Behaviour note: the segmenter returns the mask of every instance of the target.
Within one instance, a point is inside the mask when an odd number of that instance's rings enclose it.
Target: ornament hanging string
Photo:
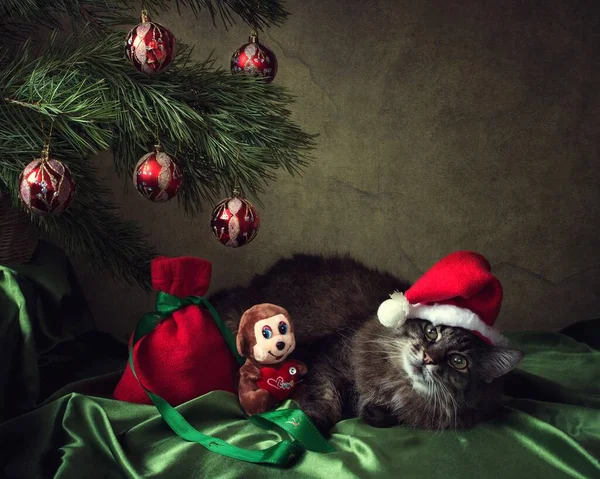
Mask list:
[[[49,151],[51,139],[53,131],[54,119],[52,119],[47,137],[45,141],[44,146],[42,150],[42,156],[41,158],[43,163],[47,161],[49,157]],[[43,119],[41,116],[40,120],[42,135],[44,135],[44,124]]]
[[[233,197],[235,197],[240,196],[241,192],[239,181],[237,173],[236,172],[234,179]],[[236,157],[236,163],[238,163],[240,155],[241,149],[238,145],[238,149]]]
[[[155,142],[157,146],[160,146],[160,141],[158,125],[157,123],[155,126],[155,132],[154,130],[155,138]]]

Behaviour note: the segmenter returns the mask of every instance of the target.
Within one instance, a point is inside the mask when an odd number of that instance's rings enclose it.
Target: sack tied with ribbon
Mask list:
[[[240,448],[215,437],[203,434],[192,426],[174,407],[213,390],[236,392],[237,370],[244,360],[237,351],[233,334],[226,327],[211,304],[202,296],[209,288],[212,264],[202,259],[189,257],[170,258],[158,257],[153,260],[151,266],[153,287],[158,291],[156,312],[144,315],[137,324],[129,343],[129,362],[114,392],[115,399],[142,404],[154,404],[165,421],[179,437],[199,444],[212,452],[243,461],[269,464],[284,467],[305,450],[323,453],[335,452],[333,447],[326,441],[301,409],[279,409],[252,416],[248,419],[264,429],[282,428],[292,439],[283,440],[266,449],[258,450]]]

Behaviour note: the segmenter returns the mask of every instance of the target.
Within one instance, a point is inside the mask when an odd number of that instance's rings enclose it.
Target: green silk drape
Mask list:
[[[108,399],[127,357],[125,345],[93,335],[93,326],[68,262],[56,249],[45,246],[36,264],[15,268],[0,267],[0,421],[0,477],[15,478],[150,478],[325,478],[330,479],[379,477],[384,478],[600,478],[600,349],[600,320],[581,323],[567,334],[530,332],[510,334],[511,342],[527,354],[507,384],[503,415],[468,431],[424,431],[398,427],[386,429],[371,428],[359,419],[349,419],[336,424],[330,440],[337,452],[326,454],[306,452],[290,467],[285,469],[236,461],[210,452],[197,444],[186,442],[174,435],[153,406],[131,404]],[[245,448],[265,448],[287,436],[255,426],[243,416],[235,395],[215,391],[176,408],[196,429]],[[46,392],[62,383],[63,387],[42,402]],[[282,407],[294,406],[289,400]]]

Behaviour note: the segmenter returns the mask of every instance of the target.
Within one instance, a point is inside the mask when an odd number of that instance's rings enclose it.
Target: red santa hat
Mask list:
[[[470,330],[490,344],[503,345],[508,341],[493,326],[499,312],[503,295],[502,287],[498,279],[490,272],[491,268],[486,258],[477,253],[469,251],[458,251],[443,258],[432,267],[404,293],[396,292],[390,295],[390,299],[383,302],[378,309],[378,319],[385,327],[394,327],[402,325],[408,318],[419,318],[429,321],[433,324],[464,328]]]

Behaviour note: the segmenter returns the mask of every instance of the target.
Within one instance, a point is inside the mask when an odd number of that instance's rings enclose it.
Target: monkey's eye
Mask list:
[[[272,330],[269,325],[265,325],[262,329],[262,334],[264,338],[269,339],[272,337]]]
[[[278,326],[278,329],[281,334],[284,335],[286,334],[288,330],[288,326],[286,322],[282,321],[281,321]]]

